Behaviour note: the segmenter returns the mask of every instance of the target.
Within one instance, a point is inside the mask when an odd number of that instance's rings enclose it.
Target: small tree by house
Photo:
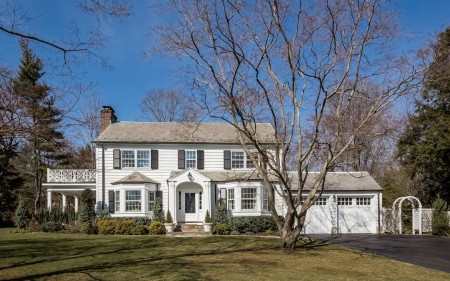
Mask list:
[[[23,201],[20,201],[20,202],[16,211],[15,223],[16,225],[19,229],[26,229],[29,223],[31,217],[29,211]]]
[[[166,214],[166,223],[173,223],[173,219],[171,214],[169,210],[168,210]]]
[[[217,207],[215,214],[214,223],[215,224],[227,224],[227,226],[229,222],[228,219],[228,212],[227,207],[223,199],[222,198],[218,200]]]
[[[206,213],[204,222],[207,223],[211,223],[212,222],[211,219],[210,214],[208,209],[206,212]]]
[[[94,222],[95,216],[96,218],[95,207],[95,200],[96,202],[95,196],[93,191],[89,189],[85,189],[81,194],[81,203],[79,216],[79,220],[81,224],[82,230],[85,233],[90,234],[95,232]]]
[[[442,236],[449,235],[450,231],[449,219],[447,211],[448,211],[448,205],[443,199],[439,198],[433,203],[432,224],[432,233],[433,235]]]
[[[158,197],[155,199],[155,203],[153,213],[153,221],[157,221],[163,223],[164,223],[164,216],[162,200],[160,197]]]

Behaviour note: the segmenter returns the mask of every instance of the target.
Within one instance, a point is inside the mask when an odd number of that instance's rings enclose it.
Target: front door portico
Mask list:
[[[183,222],[187,223],[192,222],[198,222],[203,221],[199,214],[202,213],[203,206],[201,206],[203,199],[199,197],[204,195],[200,186],[196,186],[199,187],[195,189],[189,188],[190,189],[185,189],[181,186],[178,191],[178,197],[177,220],[179,222]]]

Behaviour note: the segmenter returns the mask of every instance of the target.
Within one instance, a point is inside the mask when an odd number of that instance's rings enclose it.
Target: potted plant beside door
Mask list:
[[[204,223],[203,224],[205,233],[206,232],[211,232],[212,226],[212,224],[210,214],[208,209],[206,212]]]
[[[174,231],[174,226],[173,219],[169,210],[168,210],[166,214],[166,219],[164,225],[166,229],[167,233],[170,233]]]

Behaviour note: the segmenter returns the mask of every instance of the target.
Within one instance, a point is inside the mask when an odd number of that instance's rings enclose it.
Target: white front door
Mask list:
[[[179,206],[177,214],[177,220],[181,222],[196,222],[200,221],[199,218],[199,190],[181,190],[178,194],[179,198],[178,199]]]

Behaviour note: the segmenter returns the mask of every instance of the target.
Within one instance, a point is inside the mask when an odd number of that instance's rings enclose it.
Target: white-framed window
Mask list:
[[[141,191],[139,190],[126,190],[125,203],[126,209],[124,210],[129,211],[141,211]]]
[[[227,192],[228,193],[227,200],[227,209],[230,210],[234,210],[235,208],[235,194],[234,189],[228,189]]]
[[[148,150],[123,150],[121,151],[122,157],[122,168],[146,168],[150,167],[150,151]]]
[[[115,210],[116,212],[120,212],[120,191],[115,191],[114,202],[115,200]]]
[[[338,197],[337,203],[339,204],[337,205],[352,205],[352,198],[350,197]]]
[[[371,203],[371,198],[369,197],[357,197],[356,200],[356,205],[370,205]]]
[[[196,151],[194,150],[187,150],[186,153],[186,168],[196,168]]]
[[[257,201],[257,196],[256,188],[241,188],[241,209],[246,210],[255,210],[257,205],[256,203]]]
[[[251,169],[255,168],[255,164],[254,166],[253,162],[249,156],[247,154],[246,159],[246,168]],[[255,158],[258,163],[259,161],[259,154],[256,152],[252,152],[253,157]]]
[[[152,211],[154,210],[155,198],[155,192],[153,191],[148,191],[148,211]]]
[[[199,191],[199,209],[202,210],[203,200],[203,195],[202,191]]]
[[[137,150],[137,167],[140,168],[148,168],[150,163],[150,152],[147,150]]]
[[[245,161],[244,152],[242,151],[232,151],[231,154],[231,167],[234,169],[240,169],[245,167]]]
[[[133,150],[122,150],[122,167],[125,168],[134,168],[135,166],[135,151]]]
[[[267,211],[268,211],[268,190],[266,188],[262,188],[263,192],[262,205],[262,210]]]
[[[325,206],[327,203],[327,198],[325,197],[319,197],[321,198],[317,198],[314,202],[313,205]]]

